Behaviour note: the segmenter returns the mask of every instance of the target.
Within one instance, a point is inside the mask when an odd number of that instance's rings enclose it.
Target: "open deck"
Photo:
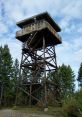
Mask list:
[[[45,44],[50,45],[51,45],[52,42],[52,45],[55,44],[53,45],[60,44],[62,43],[61,38],[55,30],[48,22],[44,20],[39,20],[41,21],[38,21],[35,23],[30,24],[26,26],[22,29],[16,32],[16,38],[23,42],[27,41],[30,35],[34,32],[38,32],[38,37],[37,35],[33,42],[35,41],[35,43],[39,40],[42,40],[40,38],[44,36],[46,38],[46,42],[48,42]],[[34,44],[34,43],[32,44],[33,46]],[[41,45],[41,41],[40,42]]]
[[[24,26],[26,27],[16,32],[16,38],[20,38],[22,36],[26,35],[35,31],[39,31],[46,28],[55,36],[61,41],[61,38],[51,25],[46,21],[44,20],[40,20],[42,21],[38,21],[35,23],[30,24],[26,26]]]

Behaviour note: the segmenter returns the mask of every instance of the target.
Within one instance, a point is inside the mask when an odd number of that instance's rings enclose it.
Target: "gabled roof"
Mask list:
[[[34,19],[39,20],[45,19],[43,20],[46,20],[49,24],[50,22],[50,24],[57,32],[61,31],[60,27],[58,26],[49,14],[48,12],[44,12],[44,13],[39,14],[31,17],[27,19],[17,22],[17,26],[19,26],[21,28],[25,27],[24,26],[34,22],[36,20]]]

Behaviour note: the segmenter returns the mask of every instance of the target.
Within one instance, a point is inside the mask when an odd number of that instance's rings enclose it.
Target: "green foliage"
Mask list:
[[[22,75],[24,83],[26,83],[27,82],[29,77],[31,77],[30,69],[29,71],[27,68],[23,68]]]
[[[54,95],[54,99],[57,100],[59,100],[60,96],[61,85],[61,81],[59,76],[58,78],[59,74],[59,72],[55,71],[57,72],[52,72],[49,74],[48,75],[48,81],[53,85],[49,85],[50,93],[49,94],[51,98],[52,96],[51,97],[52,93]]]
[[[61,86],[62,92],[62,96],[66,97],[74,92],[74,87],[75,87],[74,83],[75,79],[74,80],[75,76],[74,73],[72,69],[69,65],[67,66],[63,64],[59,69],[60,73],[59,74],[61,75],[59,75],[61,79]]]
[[[9,50],[8,45],[4,45],[4,47],[0,47],[0,80],[3,84],[3,92],[1,91],[3,103],[6,105],[7,105],[8,99],[10,101],[12,97],[12,86],[11,82],[13,71],[13,63],[11,55]]]
[[[67,97],[69,98],[64,99],[62,107],[63,109],[63,115],[66,117],[74,117],[72,116],[77,117],[82,117],[82,90],[75,92],[73,96]]]
[[[16,85],[18,84],[19,80],[19,62],[17,58],[14,62],[13,67],[13,76],[11,80],[13,86],[13,90],[15,94],[16,92]]]
[[[63,115],[66,117],[79,117],[77,116],[78,114],[78,108],[76,99],[73,97],[69,97],[71,98],[66,98],[68,99],[64,100],[63,105],[62,109],[63,107]]]
[[[0,81],[2,82],[3,86],[3,90],[1,90],[0,95],[1,96],[2,94],[2,102],[0,102],[4,105],[11,105],[14,101],[14,96],[15,94],[14,89],[13,85],[14,86],[13,84],[17,83],[12,81],[17,81],[15,80],[17,76],[15,76],[19,73],[18,72],[16,68],[17,65],[15,64],[18,64],[16,59],[16,63],[15,63],[13,68],[13,61],[9,50],[8,45],[4,45],[4,47],[0,47]]]
[[[2,52],[3,58],[3,68],[4,76],[7,80],[8,79],[12,78],[12,69],[13,71],[12,67],[13,63],[11,55],[9,50],[8,45],[5,45],[3,49],[3,54]]]
[[[73,94],[74,92],[74,87],[75,87],[74,83],[75,79],[74,81],[75,76],[73,71],[69,65],[67,66],[63,64],[64,65],[60,66],[56,72],[51,72],[53,73],[48,74],[48,80],[55,85],[49,87],[52,89],[52,93],[54,94],[54,99],[57,103],[58,100],[58,104],[60,100],[61,101],[65,98]]]
[[[79,91],[75,93],[75,98],[77,102],[79,110],[82,112],[82,90]]]
[[[81,62],[80,67],[78,73],[78,79],[77,79],[79,83],[79,86],[82,87],[82,64]]]
[[[14,95],[13,96],[14,100],[14,104],[16,104],[17,98],[17,92],[18,94],[17,89],[18,91],[17,87],[19,80],[19,63],[18,59],[15,59],[14,63],[13,64],[13,76],[11,80],[13,87],[12,91]]]
[[[15,84],[18,79],[19,77],[19,63],[18,59],[16,59],[13,66],[13,77]]]
[[[15,103],[15,101],[17,90],[16,92],[17,88],[16,86],[19,81],[19,61],[17,59],[14,61],[13,61],[9,50],[8,45],[3,46],[5,47],[0,47],[0,80],[3,84],[2,100],[2,104],[5,105],[9,105],[9,104],[11,105]],[[61,102],[69,97],[74,93],[74,78],[75,76],[73,71],[69,65],[67,66],[63,64],[63,65],[59,67],[57,71],[53,72],[52,71],[49,75],[48,73],[48,81],[53,85],[49,85],[48,93],[48,97],[46,98],[48,98],[50,102],[49,102],[51,105],[60,105]],[[25,95],[25,93],[21,91],[18,95],[19,99],[18,103],[22,105],[23,104],[28,104],[28,97],[26,93]],[[29,76],[31,80],[31,78],[32,72],[31,74],[30,70],[24,68],[23,73],[22,71],[22,76],[25,83],[28,82],[28,78]],[[77,93],[75,96],[78,101],[78,103],[80,110],[82,110],[81,106],[82,102],[81,96],[82,93]],[[39,97],[38,98],[42,96],[38,93],[34,94]],[[28,87],[24,86],[22,87],[27,90],[28,90]],[[37,74],[41,76],[42,76],[42,71],[41,74]],[[78,94],[79,96],[79,97],[77,96]],[[51,103],[52,102],[53,100],[53,103]],[[80,76],[78,77],[80,78]],[[78,80],[80,81],[82,80]],[[1,95],[1,91],[0,93]]]

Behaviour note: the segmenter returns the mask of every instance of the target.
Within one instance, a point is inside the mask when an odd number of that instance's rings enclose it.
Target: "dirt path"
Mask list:
[[[22,112],[9,109],[3,109],[5,110],[0,110],[0,117],[51,117],[53,116],[44,115],[40,115],[33,113],[24,113]]]

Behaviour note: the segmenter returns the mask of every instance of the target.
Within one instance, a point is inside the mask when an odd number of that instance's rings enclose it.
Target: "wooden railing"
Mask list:
[[[52,34],[56,36],[57,38],[61,40],[61,38],[55,30],[48,22],[44,20],[39,20],[41,21],[38,21],[34,23],[28,25],[23,28],[23,29],[16,32],[16,37],[19,37],[24,35],[27,34],[31,33],[33,31],[42,30],[40,29],[48,28]]]
[[[60,40],[61,40],[61,37],[59,35],[51,25],[46,21],[44,21],[46,25],[46,26],[52,33],[54,35]]]
[[[44,20],[40,20],[40,21],[35,22],[37,23],[32,23],[26,26],[21,30],[17,31],[16,34],[17,37],[20,36],[27,34],[31,33],[30,32],[43,29],[45,26],[44,22],[43,24]],[[44,25],[44,26],[43,27],[43,25]]]

